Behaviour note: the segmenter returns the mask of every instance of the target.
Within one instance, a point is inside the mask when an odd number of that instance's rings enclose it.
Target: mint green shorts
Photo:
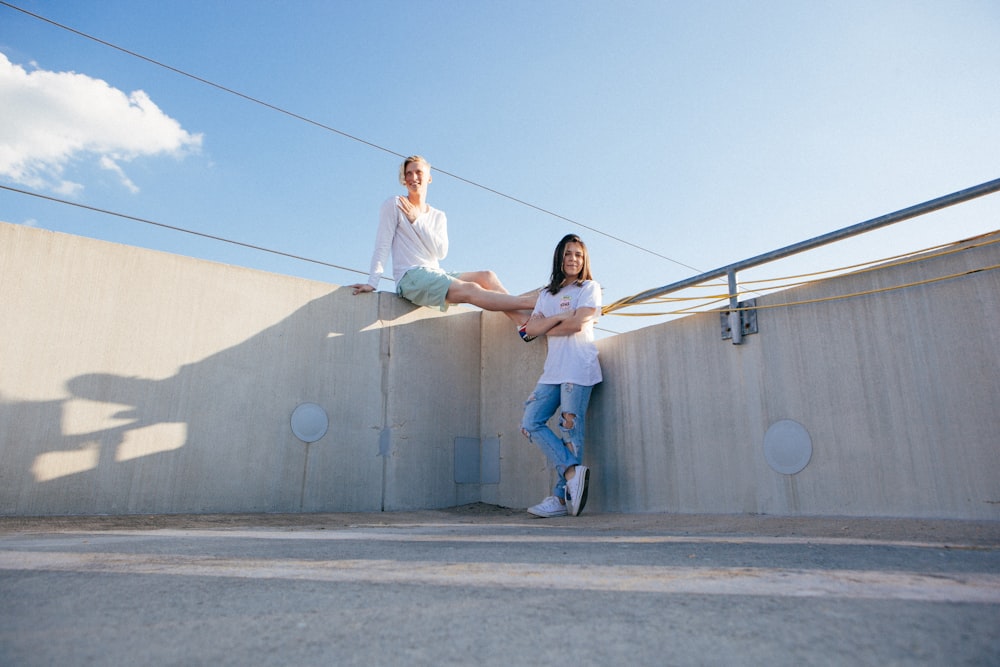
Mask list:
[[[449,306],[446,300],[447,293],[451,283],[461,274],[457,272],[447,272],[443,270],[424,267],[416,267],[407,271],[397,285],[397,294],[415,305],[436,308],[446,312]]]

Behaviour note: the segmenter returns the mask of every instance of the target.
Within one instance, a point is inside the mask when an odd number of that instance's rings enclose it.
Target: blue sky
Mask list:
[[[437,169],[428,200],[448,214],[452,250],[443,265],[450,270],[494,269],[512,292],[526,291],[546,281],[555,242],[568,231],[583,236],[608,302],[1000,177],[1000,4],[994,0],[898,1],[893,0],[644,2],[540,1],[481,2],[136,0],[16,0],[9,4],[315,122],[306,122],[0,5],[0,184],[341,266],[361,273],[288,259],[0,189],[0,220],[343,285],[360,281],[368,269],[380,201],[397,192],[398,155],[423,154]],[[1000,193],[757,270],[747,277],[775,277],[896,255],[1000,228]],[[661,320],[607,316],[600,326],[621,332]]]

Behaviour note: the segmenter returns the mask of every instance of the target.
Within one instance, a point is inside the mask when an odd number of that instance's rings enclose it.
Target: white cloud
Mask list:
[[[200,149],[203,135],[187,133],[176,120],[164,114],[144,91],[135,91],[128,95],[101,80],[73,72],[55,72],[38,69],[29,72],[0,54],[0,148],[0,176],[35,189],[45,189],[66,195],[78,194],[84,186],[66,178],[64,172],[75,159],[94,159],[99,167],[116,173],[125,187],[134,193],[139,190],[122,168],[122,164],[141,156],[169,155],[180,156]]]
[[[133,193],[137,193],[139,189],[125,173],[119,164],[113,159],[107,155],[102,155],[99,162],[102,168],[116,173],[119,177],[123,185]]]

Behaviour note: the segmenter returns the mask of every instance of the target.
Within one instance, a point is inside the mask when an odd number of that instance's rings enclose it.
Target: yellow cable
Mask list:
[[[780,304],[763,305],[751,307],[742,307],[731,310],[735,311],[767,309],[824,302],[869,295],[930,284],[947,280],[959,278],[982,272],[1000,269],[1000,264],[974,269],[962,272],[890,287],[874,289],[855,293]]]
[[[1000,242],[1000,237],[991,240],[970,245],[957,245],[969,242],[968,240],[944,244],[912,252],[844,267],[809,273],[776,278],[743,281],[739,282],[744,285],[748,285],[809,277],[826,274],[844,272],[865,267],[864,269],[853,271],[851,275],[894,266],[899,266],[947,255]],[[956,246],[948,251],[924,255],[949,246]],[[793,283],[782,288],[804,284],[814,281],[804,281],[797,283]],[[910,258],[905,261],[893,262],[903,258]]]
[[[881,269],[918,262],[1000,242],[1000,237],[971,244],[969,242],[995,235],[997,230],[961,241],[933,246],[929,248],[882,259],[829,270],[780,278],[764,279],[753,281],[740,281],[744,285],[748,285],[848,271],[861,266],[866,268],[851,272],[850,276]],[[624,297],[602,308],[602,314],[615,314],[619,316],[658,316],[688,314],[692,312],[700,312],[694,306],[673,311],[652,313],[615,313],[620,309],[631,306],[658,304],[686,301],[703,301],[710,298],[716,300],[700,305],[702,309],[719,301],[725,301],[734,296],[739,297],[746,294],[739,291],[736,295],[722,294],[705,295],[694,297],[652,297],[641,302],[624,303],[635,297]],[[769,306],[761,306],[757,308],[769,308],[847,298],[929,283],[969,274],[981,270],[991,270],[997,267],[987,267],[960,274],[883,289],[815,300]],[[768,290],[779,291],[820,281],[814,279],[774,286]],[[933,252],[950,246],[952,249],[942,252]],[[902,258],[910,258],[905,261],[889,263]],[[711,285],[700,285],[695,287],[715,287]]]
[[[997,264],[939,277],[888,287],[847,294],[778,304],[747,306],[731,309],[732,312],[780,308],[825,302],[875,294],[924,285],[968,276],[977,273],[1000,269],[1000,264]],[[682,309],[677,311],[653,313],[604,313],[619,316],[661,316],[690,314],[696,312],[710,312],[708,311],[694,311],[690,309]]]

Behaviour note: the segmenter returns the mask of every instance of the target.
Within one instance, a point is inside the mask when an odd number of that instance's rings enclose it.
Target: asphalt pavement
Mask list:
[[[539,520],[522,511],[478,504],[448,510],[365,514],[137,516],[127,517],[0,517],[0,666],[62,665],[560,665],[1000,665],[1000,523],[938,520],[643,514],[595,514]]]

